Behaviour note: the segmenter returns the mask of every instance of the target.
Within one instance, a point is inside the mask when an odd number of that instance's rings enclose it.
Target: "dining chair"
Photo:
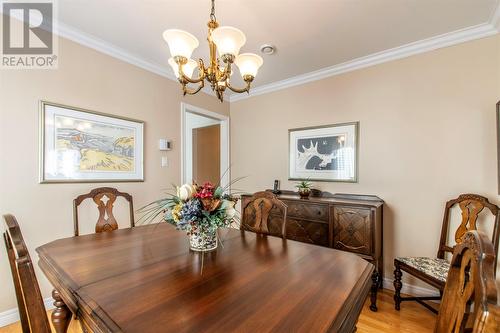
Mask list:
[[[242,202],[242,212],[240,229],[254,232],[260,234],[266,234],[286,238],[287,205],[280,200],[272,193],[268,191],[261,191],[253,194],[249,199]]]
[[[460,243],[455,246],[452,258],[434,331],[436,333],[457,333],[462,332],[487,333],[500,332],[500,307],[497,302],[497,292],[494,273],[496,257],[493,244],[484,233],[477,231],[468,231],[463,237]]]
[[[79,226],[78,207],[85,199],[92,199],[98,207],[99,215],[95,228],[95,233],[110,231],[118,229],[118,224],[113,214],[113,206],[118,196],[119,197],[124,197],[128,202],[129,206],[130,226],[135,227],[133,203],[133,199],[131,195],[127,193],[121,192],[114,188],[108,187],[100,187],[92,190],[86,194],[80,195],[74,199],[73,203],[74,221],[74,235],[79,236]]]
[[[477,230],[477,222],[484,223],[480,217],[486,217],[485,213],[481,214],[483,211],[488,212],[492,215],[494,220],[493,233],[491,238],[493,245],[494,253],[498,255],[499,237],[500,212],[499,207],[489,202],[487,198],[476,194],[462,194],[457,198],[446,202],[439,246],[436,258],[424,257],[397,257],[394,261],[394,285],[395,291],[394,298],[396,310],[400,310],[400,305],[402,301],[416,301],[424,306],[432,312],[437,313],[436,309],[424,301],[431,300],[440,300],[444,289],[450,264],[444,256],[448,253],[453,253],[454,247],[450,247],[447,243],[448,233],[450,225],[450,212],[452,208],[458,206],[461,212],[462,219],[460,224],[455,231],[454,237],[456,244],[461,244],[463,235],[470,230]],[[431,285],[439,290],[439,296],[412,297],[401,297],[402,281],[402,271],[403,271]]]
[[[51,329],[50,325],[31,259],[22,235],[18,222],[14,216],[9,214],[3,216],[5,221],[6,229],[4,233],[4,239],[14,284],[19,311],[22,330],[23,333],[50,333]],[[66,330],[72,314],[64,304],[58,292],[55,289],[52,294],[56,308],[52,314],[52,319],[57,333]],[[66,320],[58,320],[64,318]]]

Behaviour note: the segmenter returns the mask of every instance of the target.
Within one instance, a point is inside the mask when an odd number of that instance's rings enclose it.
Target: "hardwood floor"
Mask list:
[[[384,290],[379,293],[378,304],[379,312],[373,312],[369,310],[369,297],[366,301],[357,326],[357,333],[372,333],[417,332],[421,333],[432,332],[435,324],[436,316],[429,311],[414,302],[405,302],[402,306],[402,310],[398,312],[394,310],[393,295],[392,291]],[[0,333],[22,333],[21,328],[19,323],[15,323],[8,326],[0,328]],[[73,319],[69,328],[68,333],[81,333],[80,324]]]
[[[380,333],[409,332],[413,333],[415,332],[424,333],[433,331],[437,316],[415,302],[404,302],[401,306],[401,310],[397,312],[394,308],[393,292],[385,289],[379,293],[377,302],[378,312],[373,312],[369,310],[369,300],[366,301],[363,309],[358,321],[356,333],[363,333],[382,332]]]

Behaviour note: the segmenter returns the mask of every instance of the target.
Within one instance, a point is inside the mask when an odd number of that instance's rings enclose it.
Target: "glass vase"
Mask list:
[[[217,234],[217,230],[211,231],[199,228],[196,228],[190,232],[189,237],[190,245],[190,249],[194,251],[198,251],[202,252],[211,251],[216,249],[218,245]]]

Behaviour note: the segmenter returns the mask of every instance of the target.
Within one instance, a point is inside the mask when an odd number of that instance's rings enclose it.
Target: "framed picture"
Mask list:
[[[135,182],[144,181],[143,165],[144,123],[140,121],[109,115],[73,107],[42,101],[40,105],[40,183],[78,182]]]
[[[293,129],[289,129],[289,180],[302,180],[307,179],[317,181],[346,182],[357,182],[357,159],[359,122],[347,123],[323,126]]]

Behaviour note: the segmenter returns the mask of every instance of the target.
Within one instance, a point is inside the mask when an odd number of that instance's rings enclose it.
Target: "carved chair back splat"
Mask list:
[[[287,205],[277,198],[273,193],[265,191],[257,192],[247,201],[242,201],[242,208],[241,229],[263,234],[276,235],[269,224],[270,214],[273,209],[277,210],[282,214],[280,236],[286,239],[286,227]]]
[[[118,196],[119,197],[123,197],[128,201],[129,205],[130,226],[135,227],[133,203],[133,199],[131,195],[127,193],[121,192],[114,188],[108,187],[102,187],[91,190],[89,193],[81,195],[74,199],[74,235],[79,236],[79,228],[78,207],[85,199],[92,199],[95,203],[99,212],[99,216],[95,228],[95,233],[110,231],[118,229],[118,224],[113,214],[113,206]]]
[[[33,265],[26,246],[19,226],[14,216],[10,215],[4,215],[6,230],[4,233],[4,239],[14,284],[19,311],[22,329],[23,333],[28,333],[32,332],[39,333],[51,333],[51,328],[46,313],[42,296],[38,284]]]
[[[489,333],[498,332],[500,328],[500,322],[498,315],[497,293],[494,274],[495,253],[492,243],[485,234],[477,231],[471,231],[464,234],[455,248],[449,271],[445,288],[435,328],[436,333],[480,332]]]
[[[494,216],[494,224],[493,233],[490,238],[493,244],[495,254],[498,254],[500,230],[500,212],[499,207],[489,202],[487,198],[476,194],[461,194],[458,198],[451,200],[446,203],[439,248],[436,258],[445,259],[445,253],[453,253],[453,247],[451,247],[446,244],[450,225],[450,211],[457,203],[461,211],[462,220],[459,226],[455,232],[454,237],[457,244],[461,243],[461,240],[467,231],[477,230],[477,220],[485,208]]]

